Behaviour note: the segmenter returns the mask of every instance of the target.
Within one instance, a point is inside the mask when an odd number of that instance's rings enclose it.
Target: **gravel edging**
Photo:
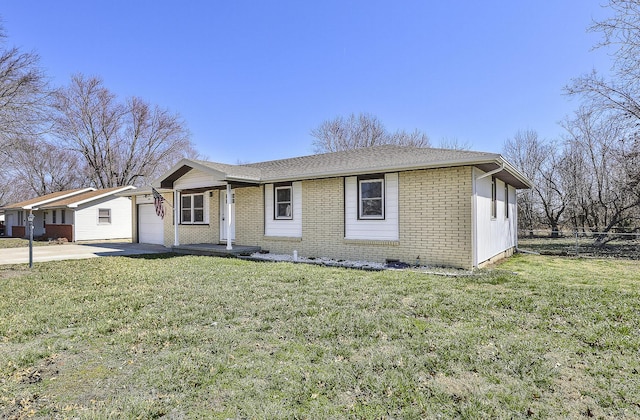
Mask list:
[[[286,254],[255,253],[250,255],[238,256],[238,258],[249,261],[262,262],[287,262],[299,264],[305,264],[329,267],[357,269],[367,271],[385,271],[389,270],[410,271],[426,274],[448,277],[466,277],[475,275],[473,271],[468,271],[451,268],[423,266],[416,267],[412,266],[405,268],[388,267],[385,264],[365,261],[336,260],[327,258],[311,258],[299,257],[296,260],[292,255]]]

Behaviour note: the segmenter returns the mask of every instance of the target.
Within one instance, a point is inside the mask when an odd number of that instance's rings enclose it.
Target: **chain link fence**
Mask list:
[[[529,251],[547,255],[574,256],[608,258],[620,258],[640,260],[640,233],[594,232],[571,230],[565,230],[553,232],[549,230],[518,230],[518,248],[525,251]]]

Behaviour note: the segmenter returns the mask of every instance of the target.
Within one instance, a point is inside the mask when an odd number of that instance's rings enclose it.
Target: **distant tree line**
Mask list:
[[[39,68],[39,55],[8,46],[7,37],[0,26],[0,205],[71,188],[92,186],[99,188],[145,184],[169,167],[180,157],[197,155],[184,121],[176,114],[136,97],[121,100],[106,88],[100,78],[78,74],[72,77],[68,85],[63,87],[50,87],[44,72]]]
[[[546,227],[551,229],[551,235],[556,236],[561,229],[575,229],[586,232],[621,233],[640,232],[640,0],[610,0],[608,5],[614,13],[612,17],[594,23],[589,29],[603,34],[603,39],[596,47],[610,47],[613,59],[610,79],[605,79],[595,71],[573,80],[565,89],[567,94],[581,98],[582,102],[577,111],[563,121],[564,135],[558,140],[541,140],[534,130],[520,131],[505,143],[504,154],[535,183],[534,189],[521,191],[519,198],[519,229],[530,230]],[[601,235],[595,240],[602,244],[616,235]]]

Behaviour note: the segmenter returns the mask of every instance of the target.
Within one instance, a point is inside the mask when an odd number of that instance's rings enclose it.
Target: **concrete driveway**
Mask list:
[[[170,252],[170,250],[160,245],[143,244],[133,243],[95,243],[85,244],[67,243],[58,245],[36,246],[33,247],[33,263],[50,261],[76,259],[82,259],[109,256],[124,256],[163,253]],[[0,249],[0,265],[5,264],[15,264],[28,263],[29,259],[29,250],[27,246],[23,248],[16,248]]]

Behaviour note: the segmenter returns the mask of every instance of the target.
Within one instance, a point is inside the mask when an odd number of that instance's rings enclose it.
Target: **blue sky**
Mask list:
[[[136,95],[179,114],[186,120],[197,150],[210,160],[229,163],[262,161],[313,153],[309,131],[323,121],[341,115],[364,112],[377,116],[390,131],[418,129],[428,134],[435,146],[442,138],[456,138],[471,145],[473,150],[501,152],[504,141],[522,129],[535,129],[543,138],[554,139],[563,135],[558,122],[576,109],[580,101],[564,96],[561,89],[573,78],[597,69],[605,74],[611,64],[605,51],[590,51],[600,35],[585,32],[591,21],[610,14],[600,0],[437,1],[427,0],[380,1],[238,1],[6,0],[0,8],[0,14],[10,44],[40,54],[42,66],[55,86],[67,84],[74,72],[103,78],[105,86],[122,98]]]

